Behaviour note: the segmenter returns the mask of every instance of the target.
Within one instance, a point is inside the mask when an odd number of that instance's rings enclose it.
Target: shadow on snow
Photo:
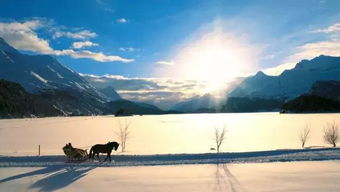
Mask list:
[[[71,166],[67,167],[63,166],[49,166],[44,168],[26,173],[20,174],[2,179],[0,182],[1,183],[7,182],[28,177],[39,175],[43,175],[45,176],[34,183],[29,187],[32,189],[36,189],[39,191],[43,192],[52,191],[63,188],[83,177],[86,176],[89,171],[95,168],[96,167],[75,167]]]

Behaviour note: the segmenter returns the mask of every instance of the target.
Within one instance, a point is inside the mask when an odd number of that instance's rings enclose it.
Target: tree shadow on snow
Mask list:
[[[246,192],[246,189],[242,187],[242,186],[236,177],[231,173],[226,164],[216,164],[215,179],[216,184],[215,182],[214,191],[217,192]]]
[[[83,177],[86,176],[89,171],[95,168],[96,167],[64,167],[64,168],[53,173],[37,181],[30,186],[31,189],[37,189],[42,192],[52,191],[63,188]]]

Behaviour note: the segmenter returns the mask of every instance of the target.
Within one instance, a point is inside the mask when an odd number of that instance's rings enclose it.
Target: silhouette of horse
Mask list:
[[[109,142],[106,144],[97,144],[91,147],[89,155],[89,159],[94,159],[95,154],[100,162],[99,153],[107,153],[107,156],[104,161],[106,161],[108,158],[110,162],[111,160],[111,153],[114,147],[115,151],[118,149],[119,145],[119,143],[115,142]]]

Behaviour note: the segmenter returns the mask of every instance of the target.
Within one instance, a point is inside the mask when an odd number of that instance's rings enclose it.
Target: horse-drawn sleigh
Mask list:
[[[97,144],[91,147],[89,155],[86,150],[78,148],[74,148],[71,143],[66,144],[63,148],[63,150],[68,159],[69,162],[79,162],[84,161],[88,159],[94,159],[95,155],[97,157],[100,162],[99,154],[102,153],[106,153],[107,155],[104,161],[106,161],[108,158],[110,162],[111,160],[111,154],[113,149],[116,151],[118,149],[119,145],[119,143],[115,142],[109,142],[106,144]]]
[[[85,161],[87,159],[88,155],[87,150],[80,149],[78,148],[74,148],[70,142],[63,147],[63,150],[65,154],[66,155],[69,162],[76,161]]]

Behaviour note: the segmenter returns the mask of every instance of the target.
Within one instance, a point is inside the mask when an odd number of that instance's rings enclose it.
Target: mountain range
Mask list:
[[[84,115],[119,114],[123,115],[140,114],[159,114],[185,112],[183,113],[239,112],[280,111],[284,104],[302,95],[313,95],[334,100],[339,100],[340,57],[335,57],[322,55],[310,60],[302,60],[292,69],[286,70],[278,76],[270,76],[260,71],[254,75],[242,79],[233,85],[232,89],[227,92],[218,101],[210,94],[194,97],[185,101],[180,101],[171,107],[169,111],[164,111],[153,105],[124,99],[115,91],[114,87],[90,81],[80,74],[69,69],[60,63],[54,58],[48,55],[30,55],[21,53],[9,45],[0,36],[0,79],[4,79],[0,85],[2,92],[0,96],[0,117],[11,117],[11,110],[13,113],[12,117],[29,116]],[[24,107],[20,107],[15,103],[21,103]],[[44,105],[43,109],[38,109],[39,105]]]
[[[286,70],[278,76],[271,76],[267,75],[260,71],[255,75],[247,78],[233,90],[229,93],[228,97],[248,97],[252,98],[256,97],[261,98],[267,98],[290,99],[294,98],[309,91],[314,83],[318,81],[340,80],[340,57],[334,57],[321,55],[317,57],[310,60],[303,60],[297,64],[293,69]]]
[[[27,92],[20,97],[38,97],[48,103],[61,114],[66,115],[90,115],[113,114],[120,109],[111,104],[112,101],[126,103],[112,87],[106,87],[97,89],[89,83],[81,76],[76,72],[69,69],[60,63],[54,58],[48,55],[29,55],[21,53],[6,43],[4,39],[0,38],[0,79],[2,79],[19,84],[22,88],[17,88],[16,90],[23,88]],[[138,109],[138,113],[144,108],[147,113],[151,113],[150,107],[139,103],[131,102],[129,106],[131,114],[135,114],[134,109]],[[152,108],[159,114],[161,110],[155,108]],[[44,116],[41,112],[39,116]],[[16,86],[8,86],[11,87],[18,87]],[[28,100],[28,102],[33,100]]]
[[[184,102],[181,102],[173,106],[172,109],[180,111],[193,113],[200,112],[248,112],[271,111],[280,111],[284,103],[302,95],[313,92],[320,96],[331,95],[336,96],[340,94],[336,87],[339,79],[340,81],[340,57],[336,57],[321,55],[310,60],[303,60],[297,64],[293,69],[286,70],[278,76],[273,76],[267,75],[261,71],[257,72],[255,75],[247,77],[240,82],[229,92],[225,94],[225,100],[222,102],[216,102],[213,96],[209,94],[198,97],[194,97]]]

